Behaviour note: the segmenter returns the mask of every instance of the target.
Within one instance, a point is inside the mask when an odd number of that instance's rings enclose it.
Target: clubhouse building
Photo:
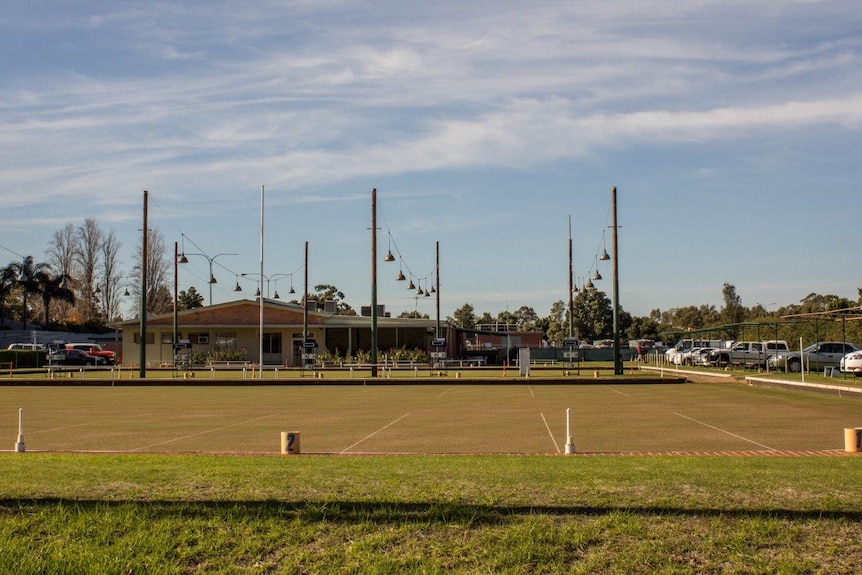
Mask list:
[[[308,311],[298,304],[269,299],[263,300],[263,356],[261,362],[260,353],[261,308],[259,299],[235,301],[180,311],[176,315],[178,341],[189,345],[192,352],[205,352],[220,348],[239,350],[248,362],[270,366],[296,367],[302,364],[303,345],[305,341],[316,343],[315,353],[330,353],[342,356],[353,355],[359,350],[370,350],[372,337],[370,309],[368,315],[350,316],[316,309],[315,302],[310,302]],[[147,362],[152,366],[173,362],[174,313],[148,316],[146,324],[146,337],[142,339],[139,318],[121,322],[115,325],[122,335],[122,356],[126,365],[134,364],[140,356],[141,340],[145,341]],[[390,318],[379,307],[377,322],[378,350],[399,348],[429,350],[435,337],[436,321],[432,319]],[[303,332],[307,327],[307,338],[303,338]]]

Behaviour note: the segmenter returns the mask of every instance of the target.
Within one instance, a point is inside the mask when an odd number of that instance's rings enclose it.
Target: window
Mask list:
[[[195,343],[200,344],[209,344],[209,337],[208,333],[189,333],[188,336],[189,342],[195,344]]]
[[[263,333],[263,353],[268,354],[278,354],[282,353],[282,333]]]
[[[216,333],[215,344],[216,346],[226,348],[232,348],[236,347],[236,332],[227,332],[223,333]]]

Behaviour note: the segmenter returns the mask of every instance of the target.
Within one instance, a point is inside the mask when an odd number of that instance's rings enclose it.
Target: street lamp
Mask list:
[[[219,253],[211,257],[203,253],[186,253],[184,252],[178,256],[177,263],[188,263],[188,260],[186,256],[190,255],[201,256],[208,260],[209,268],[209,279],[206,281],[209,285],[209,305],[213,305],[212,290],[212,285],[218,283],[213,273],[213,263],[219,256],[230,255],[237,256],[237,253]]]
[[[270,299],[270,283],[275,282],[276,287],[274,295],[274,299],[280,299],[277,290],[277,280],[286,277],[291,277],[291,289],[290,293],[295,293],[292,282],[293,273],[281,273],[270,276],[257,273],[242,273],[241,276],[246,277],[262,277],[267,286],[266,291],[266,297]],[[257,298],[261,295],[259,287],[256,294]],[[233,291],[242,291],[236,289]]]

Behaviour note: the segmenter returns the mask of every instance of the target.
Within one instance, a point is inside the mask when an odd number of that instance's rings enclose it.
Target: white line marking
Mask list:
[[[442,397],[457,387],[453,386],[436,396],[436,399],[438,399]]]
[[[397,423],[401,420],[405,418],[411,414],[407,413],[383,427],[377,430],[341,451],[340,453],[344,453],[375,435]]]
[[[532,398],[535,398],[535,396],[531,386],[528,386],[528,391],[529,389]]]
[[[607,386],[601,386],[606,389],[627,397],[631,397],[631,395],[624,393],[620,391]]]
[[[757,442],[746,438],[741,436],[719,428],[706,423],[684,415],[677,413],[673,414],[696,423],[726,434],[739,439],[769,450],[775,451],[778,449]]]
[[[560,453],[560,449],[558,444],[553,434],[543,413],[540,413],[541,416],[544,423],[553,443],[554,443],[557,453]]]
[[[174,438],[148,445],[129,450],[127,452],[134,452],[149,449],[153,447],[204,435],[231,428],[266,419],[283,415],[283,413],[278,413],[264,416],[236,423],[180,437]]]

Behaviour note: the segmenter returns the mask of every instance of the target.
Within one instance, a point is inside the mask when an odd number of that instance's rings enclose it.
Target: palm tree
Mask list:
[[[37,279],[37,274],[45,269],[46,265],[42,263],[36,264],[32,256],[26,256],[22,262],[10,264],[16,273],[17,281],[23,288],[23,301],[22,318],[23,330],[27,329],[28,310],[27,301],[28,294],[34,294],[39,293],[39,283]]]
[[[68,276],[64,274],[53,276],[47,271],[43,269],[37,272],[36,276],[37,286],[37,291],[41,296],[44,308],[45,318],[44,325],[46,329],[49,325],[49,308],[52,300],[58,300],[73,304],[75,301],[75,296],[73,291],[67,287]]]
[[[6,300],[13,290],[16,284],[17,278],[17,272],[13,263],[0,269],[0,324],[5,324],[6,316]]]

